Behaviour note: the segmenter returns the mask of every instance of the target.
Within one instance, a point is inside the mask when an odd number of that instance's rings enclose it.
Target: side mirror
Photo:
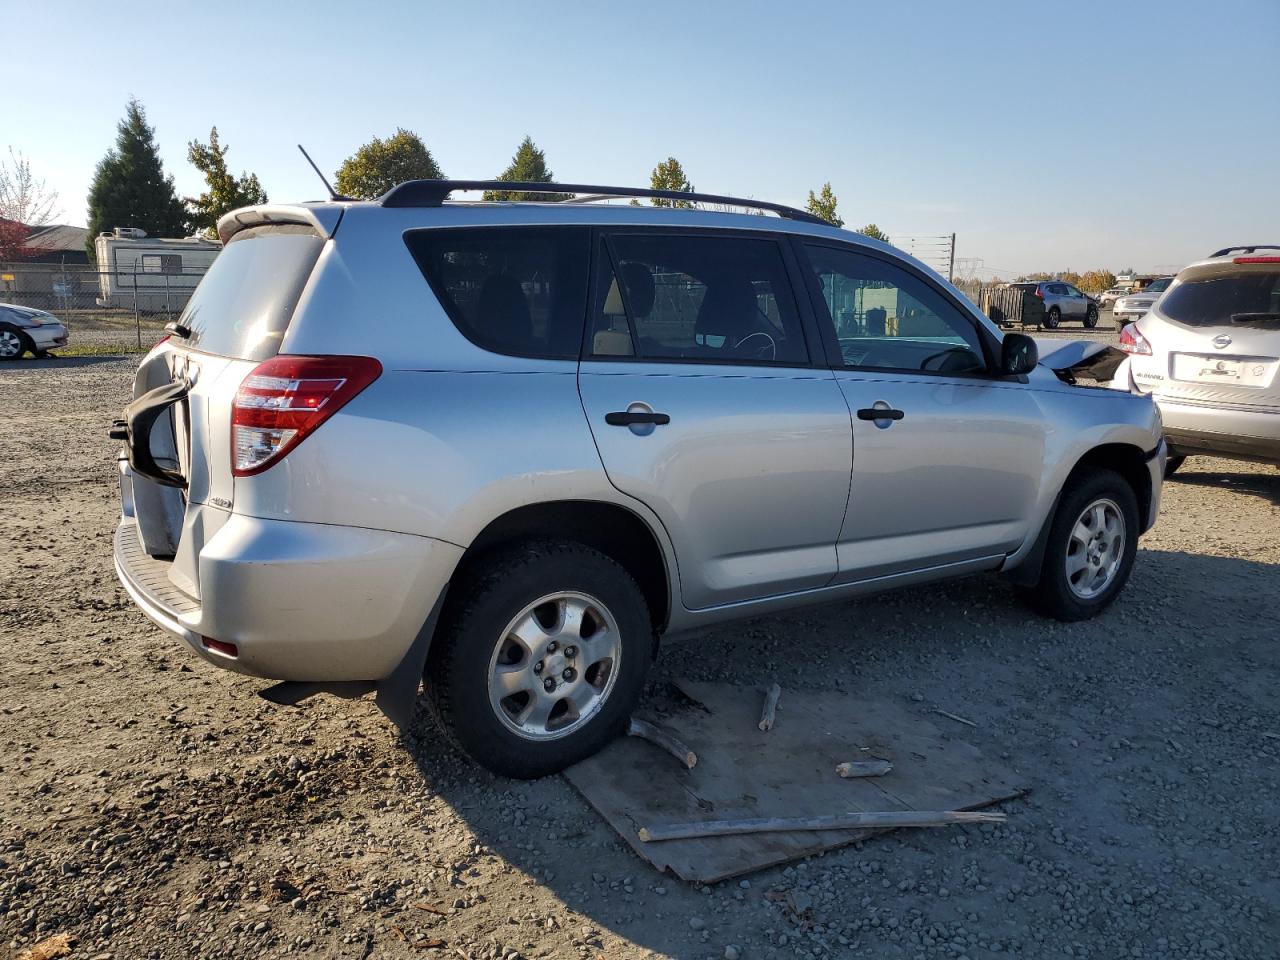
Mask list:
[[[1002,344],[1000,370],[1003,375],[1028,375],[1036,366],[1039,360],[1038,348],[1034,339],[1024,334],[1016,333],[1007,333],[1004,338]]]

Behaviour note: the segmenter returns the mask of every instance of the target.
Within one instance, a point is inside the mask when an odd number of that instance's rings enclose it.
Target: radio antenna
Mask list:
[[[337,193],[307,152],[301,144],[297,144],[298,148],[326,189],[330,200],[337,201],[342,201],[351,200],[352,198],[341,195]]]

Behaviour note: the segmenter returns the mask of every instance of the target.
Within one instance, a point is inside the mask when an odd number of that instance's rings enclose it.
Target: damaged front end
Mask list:
[[[1101,384],[1106,384],[1113,380],[1121,364],[1126,358],[1126,354],[1110,344],[1093,340],[1070,340],[1037,338],[1036,342],[1040,355],[1039,362],[1053,371],[1060,380],[1073,385],[1083,380]]]

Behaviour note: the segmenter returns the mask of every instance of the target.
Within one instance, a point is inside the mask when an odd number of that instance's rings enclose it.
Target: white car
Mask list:
[[[1097,296],[1098,303],[1104,307],[1114,304],[1116,300],[1128,294],[1129,290],[1125,287],[1113,287],[1104,291]]]
[[[1114,302],[1113,311],[1113,318],[1125,322],[1138,319],[1147,313],[1173,281],[1173,277],[1164,277],[1154,281],[1142,290],[1122,296]]]

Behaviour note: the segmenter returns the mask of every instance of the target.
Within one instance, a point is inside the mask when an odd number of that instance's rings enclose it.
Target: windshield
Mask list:
[[[1160,312],[1170,320],[1190,326],[1215,326],[1249,322],[1280,314],[1280,269],[1274,270],[1256,270],[1208,278],[1183,280],[1160,303]]]
[[[192,330],[185,343],[199,351],[258,362],[276,356],[303,288],[317,260],[324,241],[308,227],[282,225],[241,230],[228,242],[196,289],[179,322]]]
[[[1151,283],[1143,292],[1152,293],[1159,293],[1165,291],[1169,286],[1171,282],[1171,278],[1162,278]]]

